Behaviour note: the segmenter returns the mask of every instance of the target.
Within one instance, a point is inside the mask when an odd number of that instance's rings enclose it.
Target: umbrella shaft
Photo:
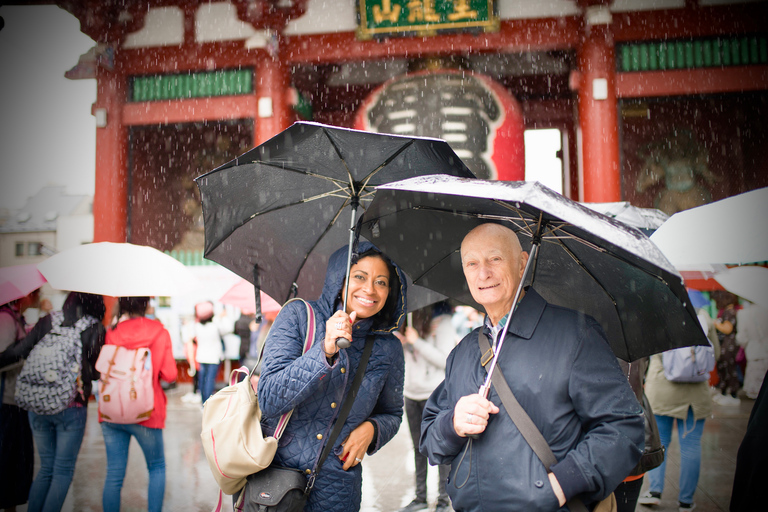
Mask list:
[[[530,270],[535,263],[539,247],[539,243],[533,243],[531,247],[530,255],[525,267],[523,275],[517,288],[509,314],[507,316],[507,321],[499,335],[499,340],[494,350],[494,355],[485,380],[478,392],[482,397],[487,399],[490,388],[493,373],[497,364],[498,358],[514,313],[516,309],[522,291]]]
[[[352,212],[351,216],[350,229],[348,248],[348,254],[345,278],[345,283],[343,301],[343,310],[346,314],[347,308],[347,303],[349,286],[352,252],[352,248],[354,240],[354,230],[357,206],[357,202],[353,202],[351,205]],[[336,343],[339,348],[348,348],[350,344],[349,340],[342,338],[337,338]]]

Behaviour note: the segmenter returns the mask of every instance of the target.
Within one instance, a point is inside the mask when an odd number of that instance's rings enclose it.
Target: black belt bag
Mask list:
[[[309,488],[307,477],[304,473],[297,469],[272,466],[249,476],[244,489],[243,512],[301,512],[308,498]]]

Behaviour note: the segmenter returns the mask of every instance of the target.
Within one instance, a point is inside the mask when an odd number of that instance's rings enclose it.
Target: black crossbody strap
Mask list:
[[[539,458],[549,473],[552,465],[556,464],[557,460],[547,442],[539,430],[517,400],[503,375],[501,368],[497,364],[492,376],[492,382],[508,414],[524,438]],[[586,507],[579,499],[575,498],[566,503],[572,512],[588,512]],[[480,347],[481,354],[486,352],[491,348],[487,336],[481,331],[478,336],[478,343]]]
[[[355,400],[365,373],[367,368],[367,364],[373,349],[375,336],[369,335],[366,340],[366,342],[357,370],[354,380],[341,408],[334,427],[325,445],[311,477],[309,490],[314,483],[316,476],[333,447],[343,427],[349,413]]]

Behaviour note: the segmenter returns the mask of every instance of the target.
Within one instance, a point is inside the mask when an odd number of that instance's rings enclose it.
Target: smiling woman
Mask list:
[[[3,156],[2,186],[0,186],[0,205],[6,208],[19,208],[43,186],[53,184],[66,185],[69,194],[93,194],[95,169],[95,125],[90,106],[96,100],[96,80],[66,80],[64,73],[78,63],[78,58],[96,43],[80,31],[78,21],[66,11],[54,6],[3,6],[0,10],[5,25],[0,32],[0,68],[5,79],[0,82],[0,95],[3,99],[3,123],[7,128],[0,138],[0,152]],[[56,165],[45,164],[31,165],[30,155],[39,155],[44,148],[46,157],[55,159]]]
[[[375,453],[394,436],[400,426],[403,409],[404,358],[401,344],[392,333],[400,327],[406,313],[404,275],[368,242],[361,242],[359,255],[353,257],[346,311],[342,301],[347,259],[347,246],[342,247],[331,256],[322,293],[318,300],[309,302],[316,320],[315,342],[306,353],[302,352],[303,341],[309,326],[307,308],[296,300],[286,304],[279,313],[267,337],[257,395],[262,413],[262,429],[266,435],[273,435],[283,412],[294,409],[283,435],[292,442],[278,448],[273,464],[296,469],[317,478],[304,511],[359,511],[361,500],[362,464],[366,456]],[[357,394],[350,393],[349,383],[367,367]],[[320,469],[317,462],[325,443],[330,443],[332,450]],[[341,409],[349,398],[353,400],[347,418],[337,423]],[[351,342],[350,347],[339,349],[335,341],[341,335]],[[329,433],[335,423],[343,426],[336,440]],[[364,364],[366,346],[370,353],[368,364]]]

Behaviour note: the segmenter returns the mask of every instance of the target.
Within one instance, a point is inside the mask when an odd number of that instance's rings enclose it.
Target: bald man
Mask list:
[[[420,449],[435,464],[451,464],[451,473],[446,487],[456,511],[517,511],[526,512],[568,510],[564,503],[577,496],[589,507],[608,496],[636,465],[644,447],[644,423],[642,411],[607,342],[602,329],[594,319],[579,312],[549,304],[532,288],[523,291],[497,362],[514,394],[545,438],[558,461],[548,472],[513,423],[492,387],[487,400],[477,393],[486,376],[477,337],[482,330],[494,347],[506,322],[528,258],[514,232],[498,223],[478,225],[462,240],[461,255],[463,270],[472,296],[487,312],[485,325],[466,336],[447,358],[445,378],[428,400],[423,416]],[[470,433],[479,435],[465,451]]]

